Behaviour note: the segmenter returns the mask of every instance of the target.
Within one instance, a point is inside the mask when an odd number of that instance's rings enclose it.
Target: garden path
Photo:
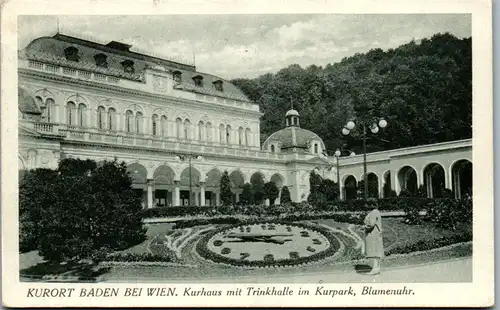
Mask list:
[[[359,273],[352,269],[348,271],[343,271],[339,270],[328,272],[274,275],[268,277],[260,275],[258,276],[243,276],[227,278],[216,278],[212,277],[203,280],[203,283],[417,283],[448,282],[468,282],[472,281],[472,257],[461,258],[423,264],[384,268],[383,267],[380,275],[372,276]],[[157,278],[134,278],[135,281],[145,282],[194,283],[199,283],[201,279],[191,279],[185,278],[164,280]],[[108,278],[104,281],[117,282],[129,282],[131,279],[119,278]]]

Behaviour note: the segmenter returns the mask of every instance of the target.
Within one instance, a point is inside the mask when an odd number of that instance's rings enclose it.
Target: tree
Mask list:
[[[287,186],[283,186],[281,192],[280,204],[287,204],[291,202],[291,197],[290,192]]]
[[[269,199],[271,205],[274,205],[276,199],[278,198],[279,194],[279,190],[275,183],[271,181],[264,184],[264,195],[265,199]]]
[[[325,201],[329,202],[333,202],[339,198],[339,191],[338,184],[332,180],[328,179],[323,179],[321,185],[321,192],[323,196]]]
[[[370,174],[368,180],[368,198],[379,198],[378,189],[378,180],[376,179],[372,179]],[[364,195],[365,189],[364,184],[364,180],[360,180],[357,185],[358,191],[360,195],[359,199],[364,199]]]
[[[42,217],[43,210],[46,206],[50,206],[57,202],[58,196],[54,190],[58,177],[57,171],[48,169],[39,168],[39,169],[25,171],[23,179],[20,180],[19,189],[19,243],[21,252],[31,251],[36,249],[41,235],[39,221]]]
[[[323,180],[319,174],[317,174],[315,170],[311,170],[309,178],[310,188],[309,197],[308,195],[307,200],[310,204],[315,205],[322,203],[326,200],[322,191],[322,184]]]
[[[142,226],[140,197],[132,190],[132,179],[128,173],[125,163],[119,163],[115,161],[105,162],[99,167],[88,162],[72,159],[65,159],[60,162],[58,170],[50,172],[36,170],[27,177],[20,186],[20,205],[25,218],[36,223],[36,246],[41,256],[50,261],[64,261],[95,257],[98,253],[105,254],[111,251],[125,248],[143,241],[145,237],[145,231]]]
[[[243,189],[241,194],[240,195],[240,202],[245,205],[248,205],[253,204],[253,197],[252,186],[250,183],[246,183],[243,185]]]
[[[355,131],[351,135],[343,137],[339,134],[347,119],[369,113],[387,118],[389,125],[385,130],[379,132],[377,136],[390,142],[381,143],[377,140],[367,140],[368,152],[468,138],[472,137],[472,38],[459,39],[449,33],[445,33],[422,39],[420,43],[411,41],[396,48],[387,50],[373,49],[363,54],[356,54],[322,68],[314,65],[304,68],[297,65],[292,65],[280,70],[275,74],[268,74],[252,79],[238,79],[231,81],[237,86],[252,100],[256,102],[264,113],[261,123],[261,137],[264,141],[270,134],[284,127],[284,115],[290,107],[290,97],[293,97],[294,107],[301,113],[301,126],[318,134],[324,141],[327,149],[334,149],[346,143],[355,153],[362,153],[362,143]]]
[[[220,188],[220,196],[222,204],[227,206],[232,204],[232,199],[233,195],[231,189],[231,184],[228,172],[226,171],[225,170],[221,177]]]

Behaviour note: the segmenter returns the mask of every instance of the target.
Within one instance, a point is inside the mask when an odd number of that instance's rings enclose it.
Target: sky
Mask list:
[[[323,66],[329,63],[339,62],[343,58],[375,48],[394,48],[415,39],[430,38],[433,34],[448,32],[460,38],[471,37],[471,19],[469,14],[411,14],[407,15],[385,14],[372,15],[340,14],[283,14],[279,15],[262,14],[258,15],[219,15],[91,16],[20,16],[18,22],[19,31],[18,48],[22,49],[32,40],[38,37],[57,34],[58,24],[60,32],[104,43],[114,40],[132,45],[132,50],[136,49],[171,59],[195,63],[198,71],[214,74],[228,79],[237,78],[251,78],[267,73],[273,73],[292,64],[298,64],[305,68],[312,64]]]

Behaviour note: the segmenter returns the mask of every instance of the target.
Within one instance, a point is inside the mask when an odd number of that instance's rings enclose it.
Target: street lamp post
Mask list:
[[[178,155],[179,160],[185,161],[186,157],[188,158],[189,170],[189,190],[188,203],[190,207],[191,205],[192,185],[192,167],[191,162],[192,158],[198,159],[202,156],[199,155],[189,154],[185,155]]]
[[[362,129],[363,151],[363,166],[364,174],[363,178],[364,184],[364,197],[366,201],[368,198],[368,189],[367,166],[367,162],[366,155],[367,157],[366,144],[366,136],[367,134],[366,129],[368,126],[373,134],[377,134],[380,128],[385,128],[387,125],[387,121],[383,118],[370,118],[368,119],[360,119],[359,121]],[[355,122],[351,120],[346,124],[342,130],[343,135],[348,135],[356,126]]]

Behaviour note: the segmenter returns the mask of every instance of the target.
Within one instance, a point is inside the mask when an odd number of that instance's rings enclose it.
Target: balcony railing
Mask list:
[[[194,140],[188,141],[179,139],[172,137],[162,137],[131,133],[102,130],[98,130],[94,128],[79,127],[62,124],[57,124],[19,120],[20,124],[43,134],[54,135],[58,135],[62,138],[69,141],[82,141],[95,142],[109,145],[124,146],[133,146],[182,152],[190,152],[210,155],[215,154],[232,156],[236,156],[244,158],[254,158],[283,160],[285,155],[259,150],[239,147],[238,145],[222,145],[216,142],[202,142]]]

